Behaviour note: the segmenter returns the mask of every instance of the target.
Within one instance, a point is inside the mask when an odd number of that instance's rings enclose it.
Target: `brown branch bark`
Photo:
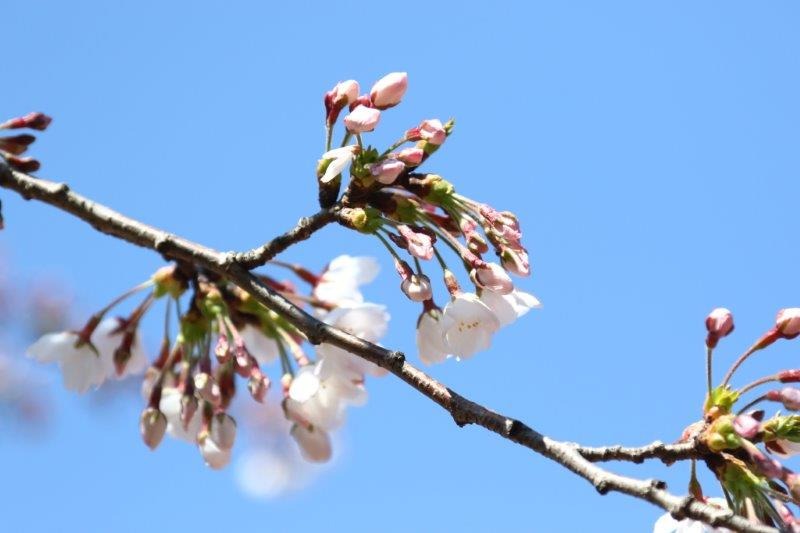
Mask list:
[[[729,511],[706,505],[688,497],[680,497],[666,492],[664,483],[656,480],[640,480],[622,476],[602,469],[592,462],[614,459],[637,461],[649,457],[683,458],[683,453],[692,456],[688,450],[677,451],[658,443],[641,448],[584,448],[571,443],[552,440],[519,421],[495,412],[460,395],[408,363],[403,354],[365,341],[317,320],[260,282],[238,259],[252,260],[254,265],[309,235],[335,218],[333,211],[329,215],[317,213],[314,223],[302,223],[279,238],[278,244],[270,242],[255,250],[242,255],[231,252],[220,252],[132,219],[70,191],[66,184],[48,181],[9,169],[0,159],[0,186],[15,191],[26,199],[33,199],[52,205],[77,217],[104,233],[158,252],[167,259],[189,262],[227,277],[263,304],[284,317],[305,334],[309,341],[315,344],[326,342],[335,345],[387,369],[447,411],[458,425],[475,424],[534,451],[558,463],[591,483],[601,495],[615,490],[652,503],[678,517],[688,517],[741,532],[754,533],[776,532],[774,528],[753,524]]]
[[[616,461],[624,461],[636,463],[641,463],[647,459],[658,459],[668,465],[680,460],[701,458],[708,450],[704,449],[700,444],[693,440],[685,442],[672,444],[665,444],[659,440],[648,445],[639,447],[625,447],[618,445],[602,447],[587,447],[576,445],[576,451],[586,459],[593,462]]]

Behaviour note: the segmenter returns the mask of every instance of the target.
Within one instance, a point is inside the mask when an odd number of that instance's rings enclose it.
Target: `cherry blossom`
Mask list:
[[[270,364],[278,358],[280,352],[277,340],[269,336],[255,326],[247,323],[239,332],[242,339],[250,354],[261,364]]]
[[[348,131],[356,134],[373,131],[377,125],[380,119],[380,111],[374,108],[370,108],[363,105],[359,105],[344,118],[344,123]]]
[[[444,343],[447,351],[460,358],[468,358],[478,352],[489,348],[492,336],[500,327],[500,322],[498,318],[487,305],[482,302],[476,294],[463,292],[456,295],[446,306],[443,312],[441,322]]]
[[[489,290],[485,290],[481,293],[480,300],[492,310],[499,320],[500,325],[504,327],[512,323],[532,309],[537,308],[541,308],[541,303],[534,295],[520,290],[514,290],[510,293],[505,295]]]
[[[79,335],[73,332],[58,332],[44,335],[27,349],[27,355],[41,363],[57,362],[60,367],[65,388],[80,393],[85,393],[92,386],[98,386],[104,382],[107,376],[107,368],[100,356],[90,344],[81,342]]]
[[[197,436],[201,429],[202,421],[202,416],[200,411],[195,412],[188,422],[185,427],[181,417],[181,399],[183,394],[179,389],[172,387],[163,387],[160,398],[159,409],[164,415],[167,421],[167,432],[171,437],[193,443],[197,441]]]
[[[511,293],[514,289],[512,281],[504,269],[499,265],[495,263],[484,263],[477,266],[470,272],[470,276],[477,286],[503,295]]]
[[[310,462],[325,462],[331,459],[332,453],[332,448],[330,436],[324,429],[297,423],[290,429],[290,434],[297,443],[303,457]]]
[[[343,147],[330,150],[322,155],[321,161],[325,161],[330,160],[323,174],[320,178],[320,182],[324,184],[330,182],[340,175],[344,170],[353,160],[358,149],[357,144]]]
[[[429,365],[442,362],[449,356],[449,352],[444,340],[444,332],[442,328],[441,317],[441,310],[437,308],[433,308],[430,310],[426,311],[421,314],[418,322],[416,334],[416,342],[418,349],[420,360],[424,363]]]
[[[376,342],[385,335],[390,317],[384,306],[371,303],[346,303],[338,307],[323,317],[323,321],[357,337],[372,342]],[[317,347],[317,355],[328,360],[330,367],[336,367],[362,374],[368,373],[377,376],[381,376],[387,374],[385,370],[366,360],[331,344],[323,343]]]
[[[355,257],[348,255],[341,255],[331,261],[314,288],[312,293],[315,298],[327,302],[338,304],[342,304],[350,302],[363,302],[363,297],[358,287],[373,281],[377,275],[380,267],[377,261],[370,257]]]

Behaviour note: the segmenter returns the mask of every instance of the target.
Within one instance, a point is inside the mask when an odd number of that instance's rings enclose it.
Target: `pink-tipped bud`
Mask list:
[[[25,152],[30,144],[34,142],[36,138],[32,135],[26,134],[20,134],[20,135],[5,137],[0,137],[0,151],[4,151],[13,155],[19,155]]]
[[[270,387],[270,379],[255,367],[248,380],[248,389],[253,399],[262,404]]]
[[[374,106],[379,109],[386,109],[397,105],[402,99],[407,89],[408,81],[407,73],[403,72],[394,72],[383,77],[374,84],[370,92],[370,98]]]
[[[791,383],[800,382],[800,369],[783,370],[777,374],[778,381],[785,383]]]
[[[373,131],[377,125],[380,119],[380,110],[361,105],[359,105],[344,118],[344,124],[348,131],[355,134]]]
[[[800,410],[800,389],[790,387],[786,387],[780,390],[774,390],[767,392],[765,396],[768,400],[782,403],[787,410],[796,411]]]
[[[393,159],[387,159],[369,166],[370,174],[380,183],[387,185],[394,183],[398,176],[407,168],[403,162]]]
[[[447,133],[440,120],[436,119],[429,119],[423,121],[419,126],[408,130],[405,135],[406,140],[413,141],[425,140],[432,145],[439,146],[443,144],[447,137]]]
[[[731,333],[734,329],[733,315],[727,308],[715,308],[707,317],[705,323],[708,333],[706,341],[707,348],[715,348],[719,340]]]
[[[208,373],[204,372],[200,372],[194,376],[194,380],[195,392],[200,398],[214,406],[218,406],[220,404],[221,398],[220,388],[212,376]]]
[[[779,311],[776,318],[776,329],[783,338],[788,339],[792,339],[800,335],[800,308],[787,308]]]
[[[158,447],[164,436],[167,425],[166,416],[157,409],[153,407],[148,407],[142,413],[140,420],[140,433],[145,444],[152,450]]]
[[[259,365],[248,351],[244,345],[236,347],[234,351],[235,354],[234,365],[236,373],[242,377],[249,377],[253,368]]]
[[[470,271],[470,277],[477,286],[490,291],[503,295],[510,294],[514,289],[513,282],[505,270],[499,265],[495,263],[481,263]]]
[[[784,469],[780,462],[766,455],[756,446],[748,440],[742,440],[741,444],[750,457],[752,461],[760,472],[767,477],[779,479],[783,477],[784,473]]]
[[[417,148],[406,148],[395,154],[394,153],[394,157],[409,166],[418,166],[422,162],[424,155],[424,150]]]
[[[52,118],[40,112],[33,112],[24,116],[11,119],[0,125],[0,130],[5,129],[13,129],[28,128],[40,131],[44,131],[52,121]]]
[[[12,155],[5,156],[6,161],[10,167],[21,172],[28,173],[35,172],[40,169],[41,165],[39,161],[30,157],[19,157]]]
[[[506,270],[518,276],[525,277],[530,275],[531,271],[530,265],[527,252],[522,249],[514,249],[510,247],[505,247],[501,249],[500,257],[502,265]]]
[[[212,419],[210,429],[210,438],[216,443],[218,447],[224,450],[230,450],[234,444],[236,436],[236,422],[232,417],[225,413],[217,413]]]
[[[431,236],[422,232],[415,231],[410,227],[406,225],[399,225],[397,228],[402,237],[406,239],[408,252],[413,256],[424,260],[428,260],[432,258],[434,253],[433,246],[433,240]]]
[[[733,422],[734,429],[739,436],[748,439],[754,438],[760,430],[761,425],[759,421],[752,416],[747,414],[743,414],[736,417]]]
[[[424,275],[412,275],[401,282],[401,291],[411,300],[417,302],[423,302],[432,298],[432,289],[430,279]]]
[[[489,247],[485,240],[478,232],[473,232],[468,235],[467,240],[467,246],[470,251],[477,255],[481,255],[489,251]]]
[[[349,105],[349,110],[352,111],[357,107],[361,105],[370,108],[374,107],[371,100],[369,96],[365,94],[360,96],[353,101]]]
[[[326,110],[326,119],[329,126],[333,125],[338,118],[340,112],[343,108],[357,100],[359,91],[359,84],[354,80],[346,80],[338,83],[332,90],[325,94],[324,102]]]

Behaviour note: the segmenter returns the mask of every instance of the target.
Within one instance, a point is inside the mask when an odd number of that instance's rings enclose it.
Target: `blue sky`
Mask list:
[[[800,305],[797,277],[800,254],[794,240],[800,167],[800,66],[796,3],[588,2],[421,3],[417,4],[308,4],[143,2],[16,2],[5,5],[2,117],[42,109],[56,118],[33,151],[45,164],[40,175],[69,182],[74,189],[133,216],[221,249],[243,249],[259,244],[317,208],[313,168],[323,146],[321,95],[341,79],[356,78],[366,86],[388,71],[407,70],[411,85],[402,106],[385,114],[372,142],[388,141],[424,117],[457,117],[457,130],[427,167],[453,181],[460,193],[520,214],[535,274],[521,286],[541,297],[545,307],[499,334],[492,349],[465,363],[448,362],[429,371],[463,395],[519,418],[554,438],[600,445],[675,439],[699,414],[704,393],[703,318],[715,305],[733,309],[737,331],[718,349],[719,372],[771,323],[778,308]],[[143,531],[295,530],[649,531],[659,510],[619,495],[597,496],[589,485],[542,458],[475,427],[457,428],[443,411],[392,377],[370,381],[370,403],[351,412],[335,464],[301,492],[272,501],[252,500],[237,490],[233,469],[219,473],[204,468],[194,448],[171,441],[152,454],[139,442],[136,398],[103,404],[55,390],[55,422],[43,439],[1,434],[4,530]],[[0,190],[7,227],[0,240],[20,282],[48,275],[74,288],[79,309],[90,312],[161,265],[158,255],[116,242],[63,214]],[[285,255],[318,268],[339,253],[376,255],[385,269],[366,295],[391,307],[392,326],[384,344],[414,354],[413,329],[418,310],[398,292],[390,261],[377,241],[332,227]],[[783,342],[745,366],[741,381],[798,364],[800,341]],[[687,467],[612,465],[620,472],[664,478],[676,493],[686,490]]]

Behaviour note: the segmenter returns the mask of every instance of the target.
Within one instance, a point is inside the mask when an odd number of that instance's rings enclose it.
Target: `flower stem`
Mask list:
[[[767,399],[766,395],[763,395],[759,397],[750,402],[740,409],[737,413],[737,415],[739,415],[751,408],[757,404]]]
[[[403,261],[402,259],[396,251],[386,239],[386,238],[381,235],[377,230],[374,234],[384,245],[393,257],[395,259],[399,262]]]
[[[713,348],[707,346],[706,355],[706,367],[707,389],[710,397],[713,388],[712,383],[712,366]]]
[[[741,388],[738,392],[740,396],[754,388],[755,388],[763,384],[779,380],[778,375],[769,375],[756,380],[748,384]]]
[[[722,386],[727,385],[735,372],[747,358],[759,349],[760,349],[758,342],[749,348],[735,361],[726,374],[722,382]]]
[[[326,125],[326,138],[325,151],[327,152],[331,150],[333,129],[331,125]]]

